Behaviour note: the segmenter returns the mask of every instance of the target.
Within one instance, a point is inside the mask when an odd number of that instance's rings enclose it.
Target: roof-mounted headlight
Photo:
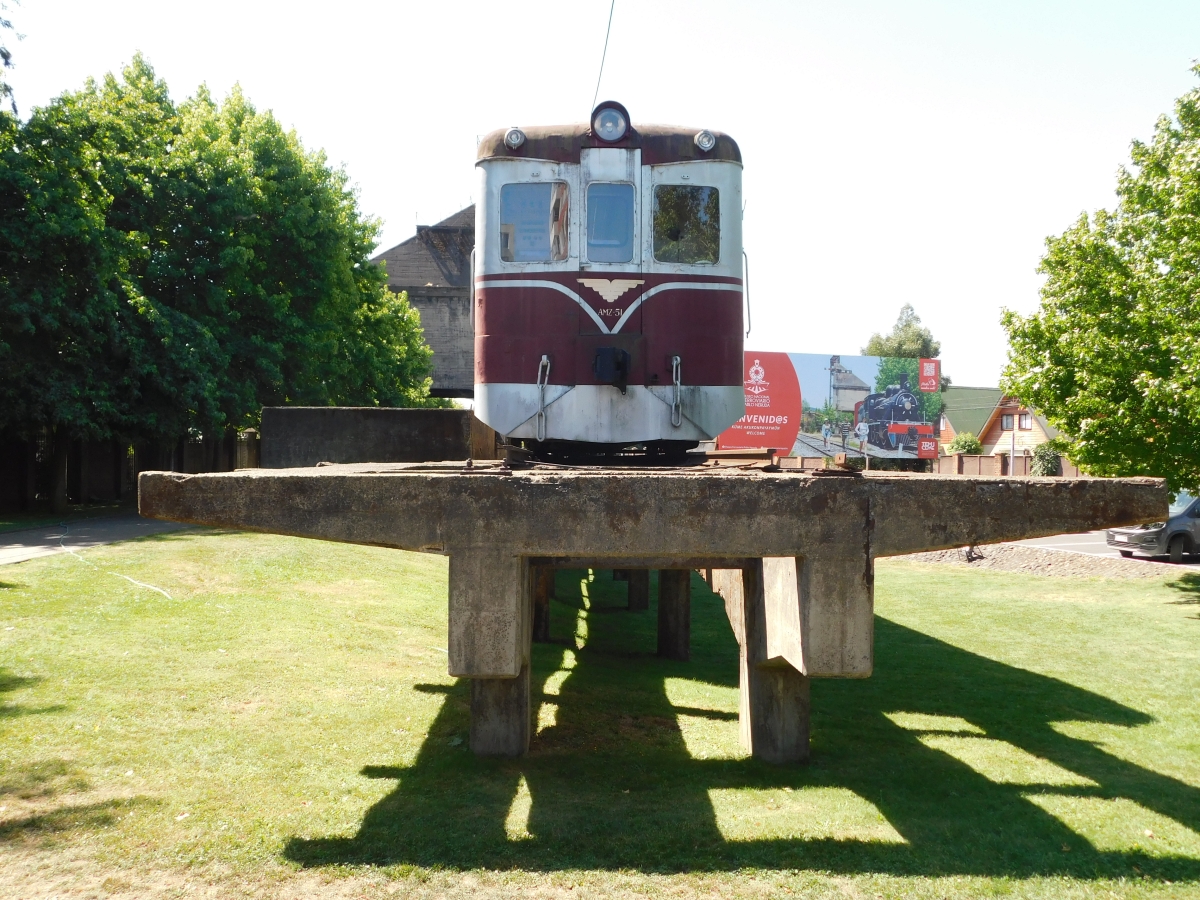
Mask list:
[[[521,147],[526,141],[526,136],[522,130],[516,127],[512,127],[505,133],[504,142],[511,150],[515,150]]]
[[[617,103],[610,101],[605,101],[593,111],[591,123],[593,134],[601,140],[610,143],[618,141],[625,137],[629,131],[629,116],[624,107]]]
[[[694,137],[694,142],[700,150],[707,153],[715,147],[717,140],[714,134],[707,130],[700,130]]]

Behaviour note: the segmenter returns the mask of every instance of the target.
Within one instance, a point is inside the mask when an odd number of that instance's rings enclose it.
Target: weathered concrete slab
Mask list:
[[[708,469],[587,471],[540,468],[500,475],[502,468],[478,466],[468,475],[460,462],[437,465],[369,464],[198,474],[144,472],[139,480],[140,513],[148,517],[422,551],[451,552],[453,547],[504,547],[521,556],[609,559],[718,559],[799,556],[819,548],[846,547],[878,557],[1151,521],[1166,515],[1166,487],[1157,479],[979,478],[963,476],[902,476],[894,472],[864,477],[813,477],[798,473]]]
[[[809,678],[869,676],[873,665],[873,563],[877,557],[1150,521],[1165,516],[1166,487],[1156,479],[985,478],[883,474],[859,477],[712,468],[614,471],[543,467],[513,472],[504,467],[450,462],[433,465],[351,465],[193,475],[143,472],[139,482],[141,514],[156,518],[446,554],[450,556],[449,673],[473,679],[471,745],[481,754],[523,753],[529,739],[528,663],[534,623],[545,633],[534,611],[546,605],[542,567],[587,565],[635,570],[710,568],[741,649],[742,737],[755,755],[778,763],[808,758]],[[687,571],[660,574],[660,653],[675,659],[688,659]]]
[[[426,409],[334,407],[267,407],[262,410],[261,439],[261,465],[266,468],[311,467],[321,463],[404,462],[423,462],[447,459],[495,459],[496,455],[496,433],[466,409]]]

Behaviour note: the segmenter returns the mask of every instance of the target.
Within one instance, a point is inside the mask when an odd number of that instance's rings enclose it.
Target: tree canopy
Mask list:
[[[1040,271],[1046,275],[1039,311],[1025,317],[1007,310],[1002,318],[1010,340],[1009,362],[1005,370],[1004,388],[1042,412],[1059,431],[1069,458],[1092,474],[1112,476],[1152,475],[1165,477],[1173,488],[1200,489],[1200,164],[1200,89],[1194,89],[1176,102],[1174,118],[1160,117],[1150,143],[1132,142],[1131,165],[1118,173],[1116,210],[1082,216],[1060,236],[1049,238]]]
[[[891,332],[885,336],[875,332],[861,352],[865,355],[883,357],[876,379],[875,391],[884,391],[890,385],[900,383],[901,372],[908,375],[910,389],[920,397],[922,413],[927,421],[934,422],[942,411],[943,401],[940,392],[919,392],[919,358],[936,358],[940,352],[940,342],[936,341],[928,328],[921,325],[921,320],[909,303],[902,307]],[[942,388],[949,384],[949,378],[942,376]]]
[[[905,304],[902,308],[891,332],[887,335],[873,334],[862,351],[864,355],[884,357],[929,358],[936,358],[940,352],[940,343],[934,339],[930,330],[921,325],[921,320],[910,304]]]
[[[145,60],[137,56],[120,78],[111,75],[34,111],[26,124],[0,112],[0,427],[23,432],[38,427],[64,428],[73,436],[174,438],[189,430],[254,424],[262,405],[427,405],[431,351],[423,342],[418,316],[403,297],[387,292],[385,272],[369,262],[379,224],[361,214],[345,173],[330,167],[322,154],[309,151],[268,112],[258,112],[237,89],[220,104],[204,88],[178,106]]]
[[[5,70],[13,68],[12,53],[7,44],[4,33],[13,29],[12,22],[3,15],[7,10],[7,3],[0,2],[0,105],[9,105],[15,115],[17,110],[12,88],[7,80]]]

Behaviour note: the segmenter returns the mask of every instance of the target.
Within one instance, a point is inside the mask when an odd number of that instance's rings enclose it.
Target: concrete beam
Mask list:
[[[533,469],[504,474],[504,469],[479,465],[469,475],[459,463],[325,466],[301,469],[261,469],[197,475],[145,471],[139,478],[140,510],[147,517],[421,551],[452,552],[454,547],[505,547],[515,555],[569,559],[722,559],[806,556],[835,544],[861,542],[868,522],[866,551],[873,557],[1079,531],[1164,518],[1167,502],[1166,486],[1158,479],[984,478],[886,473],[864,477],[813,477],[799,473],[709,469],[610,472]]]

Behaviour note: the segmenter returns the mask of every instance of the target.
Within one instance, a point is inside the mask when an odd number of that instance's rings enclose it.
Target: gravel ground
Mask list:
[[[1073,577],[1138,578],[1160,578],[1177,574],[1181,571],[1178,566],[1146,560],[1112,558],[1006,543],[977,547],[974,552],[982,557],[968,562],[966,548],[912,554],[898,558],[916,562],[954,565],[979,569],[1020,572],[1046,576]]]

